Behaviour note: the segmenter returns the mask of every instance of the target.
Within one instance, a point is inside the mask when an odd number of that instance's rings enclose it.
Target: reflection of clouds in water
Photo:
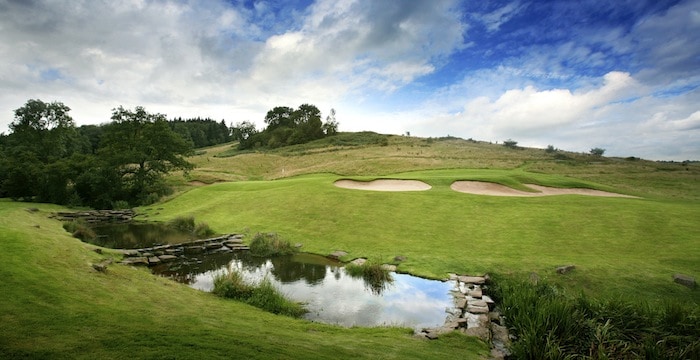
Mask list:
[[[381,295],[373,294],[366,286],[364,280],[347,275],[342,268],[327,267],[325,277],[316,284],[310,284],[302,278],[296,281],[282,283],[270,274],[273,264],[269,261],[253,266],[246,266],[241,261],[235,260],[229,264],[229,268],[241,271],[246,281],[257,283],[267,276],[278,289],[291,299],[305,303],[309,312],[306,319],[345,326],[368,326],[397,325],[417,328],[441,325],[445,318],[445,308],[452,306],[450,290],[454,288],[454,282],[443,282],[418,278],[409,275],[392,273],[393,281]],[[191,287],[210,292],[213,288],[213,276],[228,270],[225,268],[198,275]]]

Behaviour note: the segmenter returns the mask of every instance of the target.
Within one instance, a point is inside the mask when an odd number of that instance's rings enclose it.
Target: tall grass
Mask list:
[[[268,278],[264,278],[259,284],[253,284],[246,282],[238,271],[231,270],[226,273],[217,274],[214,278],[214,288],[213,293],[222,297],[238,300],[275,314],[284,315],[294,317],[300,317],[308,311],[301,304],[288,299],[276,288]]]
[[[96,234],[84,219],[76,219],[75,220],[63,222],[63,227],[67,232],[71,233],[73,237],[77,238],[83,241],[92,240],[98,236]]]
[[[346,273],[352,277],[363,279],[365,286],[375,294],[381,294],[393,280],[390,273],[378,263],[369,261],[367,261],[361,265],[356,265],[351,263],[346,265],[345,268]]]
[[[171,220],[168,224],[172,227],[176,229],[185,233],[189,233],[193,238],[202,238],[213,235],[215,232],[211,229],[207,223],[203,222],[196,223],[194,216],[180,216]]]
[[[510,330],[517,338],[513,343],[511,350],[516,359],[564,359],[573,358],[596,359],[700,359],[700,313],[697,308],[670,301],[662,305],[654,306],[646,302],[634,302],[618,300],[593,300],[583,295],[570,296],[553,286],[544,283],[532,284],[528,282],[502,278],[497,278],[494,293],[500,302],[500,306]]]
[[[251,241],[249,245],[251,255],[259,257],[266,257],[284,255],[289,255],[294,253],[295,249],[289,241],[284,240],[275,233],[256,233]]]

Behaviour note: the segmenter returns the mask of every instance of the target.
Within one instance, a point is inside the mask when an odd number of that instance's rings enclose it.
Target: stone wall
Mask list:
[[[242,241],[244,235],[238,234],[228,234],[226,235],[177,244],[169,244],[139,249],[127,250],[122,250],[124,255],[123,264],[153,266],[165,262],[176,261],[190,255],[237,251],[250,249]]]
[[[450,280],[455,281],[456,285],[452,292],[454,303],[453,307],[446,309],[447,315],[444,325],[438,328],[422,329],[416,336],[429,339],[436,339],[442,334],[454,331],[460,331],[470,336],[475,336],[480,338],[491,345],[491,359],[503,359],[509,355],[507,348],[510,344],[509,335],[502,316],[495,309],[495,302],[487,295],[489,279],[488,275],[482,276],[473,276],[450,274]]]

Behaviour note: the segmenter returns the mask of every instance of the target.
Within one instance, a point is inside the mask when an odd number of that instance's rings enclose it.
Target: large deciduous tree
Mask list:
[[[173,170],[188,170],[193,167],[184,157],[192,153],[192,146],[169,127],[165,115],[148,113],[143,107],[137,106],[133,111],[120,107],[113,110],[112,118],[113,122],[105,129],[99,154],[111,166],[117,171],[123,186],[131,198],[140,203],[145,202],[150,194],[162,195],[164,187],[161,182],[163,175]]]

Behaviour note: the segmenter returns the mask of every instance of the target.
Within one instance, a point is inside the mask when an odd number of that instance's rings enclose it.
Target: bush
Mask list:
[[[515,149],[517,148],[517,144],[518,142],[514,140],[510,139],[506,140],[503,143],[504,146],[510,148]]]
[[[259,257],[266,257],[282,255],[289,255],[295,253],[295,249],[288,241],[281,239],[276,233],[269,233],[265,234],[261,233],[256,233],[249,245],[251,255]]]
[[[215,234],[215,232],[210,228],[208,224],[204,222],[200,222],[195,225],[193,232],[196,237],[203,238],[210,236]]]
[[[74,220],[63,222],[63,227],[67,232],[71,233],[73,237],[77,238],[83,241],[94,240],[97,236],[95,232],[88,225],[83,219]]]
[[[169,226],[181,232],[190,234],[194,238],[205,238],[214,234],[216,232],[210,228],[208,224],[204,222],[196,223],[193,216],[181,216],[175,218],[168,222]]]
[[[195,228],[195,220],[193,216],[181,216],[173,219],[168,223],[170,226],[180,231],[189,233],[193,233]]]
[[[214,288],[212,292],[216,295],[221,297],[238,300],[275,314],[284,315],[294,317],[300,317],[308,311],[301,304],[290,300],[283,296],[267,277],[258,284],[252,284],[246,283],[242,276],[238,271],[233,270],[226,273],[219,274],[214,277]]]

